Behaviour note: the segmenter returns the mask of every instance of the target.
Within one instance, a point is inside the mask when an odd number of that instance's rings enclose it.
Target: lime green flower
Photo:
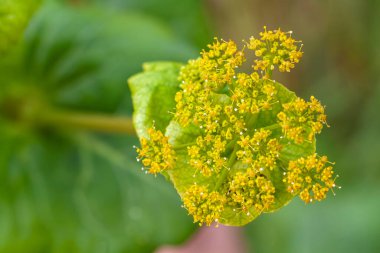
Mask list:
[[[148,130],[148,138],[141,137],[142,148],[138,150],[139,158],[150,173],[154,174],[164,171],[179,193],[189,214],[193,216],[194,222],[209,225],[214,222],[230,225],[243,225],[251,221],[264,212],[271,212],[285,205],[297,194],[306,203],[324,199],[329,191],[336,187],[334,173],[331,165],[326,156],[319,157],[316,153],[315,136],[320,133],[326,122],[325,109],[315,97],[311,96],[310,101],[303,100],[277,82],[270,78],[277,65],[279,72],[289,72],[302,57],[301,43],[292,38],[292,32],[282,32],[281,30],[267,31],[265,27],[258,39],[252,37],[243,49],[239,50],[235,42],[216,39],[207,49],[202,51],[199,58],[190,60],[187,65],[181,67],[178,73],[179,88],[168,107],[172,112],[172,119],[166,122],[165,133],[153,129]],[[252,52],[258,58],[254,60],[251,73],[243,73],[240,67],[246,60],[245,54]],[[160,70],[160,75],[168,75],[167,70]],[[136,101],[135,106],[140,106]]]

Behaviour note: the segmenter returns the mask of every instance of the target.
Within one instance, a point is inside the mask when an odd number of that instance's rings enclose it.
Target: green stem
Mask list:
[[[235,147],[236,143],[238,139],[239,138],[234,138],[232,141],[227,144],[225,149],[227,153],[229,151],[234,147]]]
[[[246,125],[247,129],[251,129],[255,127],[254,126],[257,120],[259,114],[257,113],[255,113],[247,117],[246,122],[247,122]]]
[[[193,142],[191,143],[182,144],[175,146],[173,146],[173,149],[176,150],[180,150],[196,144],[197,143]]]
[[[133,125],[132,119],[129,117],[118,116],[95,113],[82,112],[67,110],[62,110],[49,106],[48,102],[44,100],[44,96],[37,91],[28,89],[16,95],[11,91],[7,91],[6,96],[1,97],[0,104],[0,116],[12,121],[29,126],[60,128],[69,128],[89,130],[97,132],[114,133],[121,133],[125,134],[136,135]]]
[[[62,111],[50,110],[37,114],[33,120],[35,124],[45,126],[50,126],[60,128],[72,128],[88,130],[97,132],[112,133],[122,133],[132,135],[136,134],[133,126],[132,119],[128,117],[112,116],[107,115],[103,114],[94,114],[71,111]]]
[[[236,160],[236,152],[238,148],[238,145],[235,145],[234,149],[232,152],[227,165],[228,166],[224,167],[220,174],[218,181],[217,180],[216,184],[214,188],[214,191],[218,190],[223,183],[226,179],[228,175],[228,173],[232,167]]]
[[[260,128],[262,129],[267,130],[274,130],[282,127],[278,124],[276,123],[265,127]]]

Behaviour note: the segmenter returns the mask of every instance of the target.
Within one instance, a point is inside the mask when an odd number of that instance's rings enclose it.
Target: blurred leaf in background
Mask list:
[[[106,6],[117,9],[131,10],[148,14],[167,24],[175,33],[185,40],[191,42],[199,48],[203,48],[210,40],[211,24],[209,16],[204,7],[206,1],[198,0],[183,0],[179,2],[176,0],[146,0],[142,1],[132,0],[83,0],[82,3],[95,3],[101,6]]]
[[[122,98],[130,99],[126,82],[129,76],[141,69],[141,63],[153,59],[172,59],[180,61],[196,54],[194,47],[181,41],[171,33],[169,29],[164,24],[153,18],[144,14],[132,12],[117,12],[98,8],[90,6],[77,9],[65,9],[60,7],[42,10],[29,27],[26,38],[27,42],[26,68],[32,78],[44,79],[39,85],[49,92],[51,103],[73,108],[108,112],[112,112],[116,110]],[[131,106],[127,105],[125,109],[131,111]]]
[[[46,108],[124,116],[130,116],[132,110],[130,96],[126,80],[132,74],[139,71],[143,62],[157,60],[184,61],[196,55],[198,39],[207,36],[208,27],[199,23],[199,34],[188,28],[178,34],[171,32],[179,13],[164,6],[159,10],[156,3],[150,8],[131,8],[139,5],[140,1],[129,1],[123,10],[118,10],[118,3],[99,2],[95,5],[88,3],[78,5],[70,3],[46,3],[33,18],[27,30],[24,43],[5,58],[0,59],[0,133],[0,178],[2,182],[0,190],[0,252],[150,252],[159,245],[182,242],[194,229],[191,220],[181,208],[179,199],[172,187],[162,178],[154,178],[144,174],[137,168],[132,147],[137,141],[134,137],[87,133],[83,131],[74,131],[63,124],[54,129],[37,121]],[[193,27],[193,22],[203,22],[203,15],[199,3],[187,2],[186,7],[194,19],[181,19],[181,27]],[[172,25],[165,23],[162,19],[171,20]],[[152,8],[158,11],[157,15],[151,12]],[[116,8],[106,8],[109,4]]]

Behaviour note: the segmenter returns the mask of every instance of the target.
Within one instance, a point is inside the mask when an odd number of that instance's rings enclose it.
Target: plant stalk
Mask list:
[[[228,173],[232,168],[232,167],[236,160],[236,152],[238,149],[238,145],[236,144],[233,151],[232,152],[228,162],[227,167],[224,167],[220,174],[220,176],[214,188],[215,191],[218,190],[223,183],[226,179],[228,175]]]
[[[120,133],[132,135],[136,135],[135,128],[134,130],[132,119],[128,117],[113,116],[102,114],[95,114],[78,112],[70,111],[61,111],[49,110],[38,114],[33,121],[38,125],[47,126],[57,127],[62,128],[72,128],[79,129],[88,130],[96,132],[111,133]]]

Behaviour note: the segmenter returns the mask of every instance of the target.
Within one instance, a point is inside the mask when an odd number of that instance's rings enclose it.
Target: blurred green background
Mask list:
[[[40,113],[48,108],[120,116],[131,116],[132,108],[126,79],[140,70],[142,62],[158,60],[184,61],[197,56],[199,51],[215,36],[240,41],[258,33],[264,24],[274,29],[292,30],[304,44],[304,57],[293,73],[275,76],[278,80],[304,97],[314,95],[326,105],[329,126],[318,138],[318,151],[336,162],[335,169],[340,176],[337,182],[343,188],[323,202],[305,206],[298,198],[276,213],[263,215],[243,229],[251,252],[333,252],[337,253],[362,252],[380,252],[380,86],[379,74],[380,66],[380,2],[373,0],[339,0],[329,1],[307,0],[282,1],[244,0],[160,0],[98,0],[44,1],[39,5],[33,0],[0,0],[0,243],[0,252],[12,253],[23,252],[151,252],[160,245],[182,243],[196,230],[173,188],[163,178],[143,175],[135,161],[132,145],[137,144],[137,139],[128,135],[97,133],[68,128],[63,124],[56,127],[39,122]]]

